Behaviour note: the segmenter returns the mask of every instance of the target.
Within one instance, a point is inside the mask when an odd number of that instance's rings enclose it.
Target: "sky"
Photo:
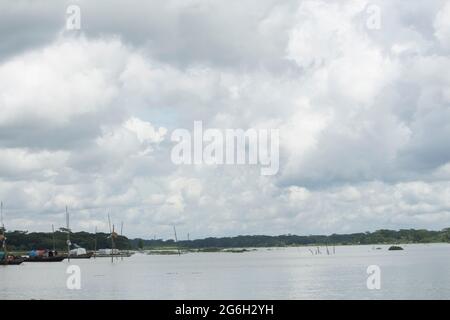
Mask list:
[[[171,238],[176,225],[179,239],[237,235],[242,234],[325,234],[408,228],[442,229],[450,225],[450,2],[442,0],[403,1],[261,0],[222,1],[194,0],[142,1],[133,0],[65,1],[0,0],[0,198],[4,204],[4,223],[9,230],[47,231],[65,224],[64,210],[68,205],[73,231],[108,231],[108,212],[115,225],[124,224],[124,234],[130,237]],[[194,121],[201,121],[206,128],[231,129],[267,128],[280,130],[280,166],[276,176],[263,176],[255,165],[178,165],[171,161],[171,131],[180,128],[192,130]],[[77,5],[80,10],[80,30],[67,29],[69,5]]]

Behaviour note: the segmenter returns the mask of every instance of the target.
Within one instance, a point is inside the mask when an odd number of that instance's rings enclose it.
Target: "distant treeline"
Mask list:
[[[178,241],[177,245],[173,240],[149,240],[137,239],[131,240],[132,247],[142,247],[147,249],[156,248],[172,247],[177,246],[183,248],[195,249],[198,248],[229,248],[252,247],[277,247],[307,245],[334,245],[369,244],[421,243],[450,242],[450,227],[440,231],[416,230],[412,229],[395,231],[391,230],[380,230],[373,232],[347,234],[319,235],[300,236],[291,234],[275,236],[255,235],[243,235],[234,237],[210,238],[201,239],[186,241]]]
[[[29,233],[26,231],[7,231],[7,246],[9,251],[26,251],[34,249],[53,249],[53,242],[55,245],[56,249],[66,251],[67,249],[67,233],[60,231],[56,231],[55,233],[33,232]],[[97,243],[97,249],[104,248],[111,248],[111,241],[108,234],[104,233],[99,233],[95,234],[86,232],[76,232],[70,234],[71,243],[87,249],[88,250],[93,250],[95,246],[95,240]],[[115,240],[115,247],[121,249],[131,249],[129,240],[126,237],[120,236]]]
[[[211,238],[179,241],[158,239],[154,240],[136,239],[131,240],[123,236],[119,236],[116,240],[116,248],[123,249],[144,249],[176,247],[190,249],[213,248],[269,247],[278,247],[308,245],[340,245],[363,244],[384,244],[450,242],[450,227],[439,231],[418,230],[412,229],[395,231],[391,230],[380,230],[373,232],[347,234],[317,235],[302,236],[289,234],[276,236],[254,235],[244,235],[232,237]],[[53,233],[17,231],[7,231],[7,243],[10,250],[24,251],[34,249],[53,248]],[[71,242],[89,250],[94,250],[94,242],[97,238],[97,248],[111,248],[111,242],[106,233],[100,233],[76,232],[70,234]],[[56,250],[66,250],[67,233],[58,230],[54,235]]]

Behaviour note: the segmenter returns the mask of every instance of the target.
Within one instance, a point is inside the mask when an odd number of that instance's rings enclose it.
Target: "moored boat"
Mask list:
[[[3,202],[1,202],[0,207],[0,242],[2,250],[0,250],[0,265],[18,265],[22,263],[24,260],[8,253],[6,243],[7,242],[6,231],[5,227],[3,223]]]
[[[25,257],[24,260],[26,262],[60,262],[67,258],[64,256],[55,256],[53,257]]]
[[[100,249],[96,252],[95,253],[95,257],[100,257],[98,258],[105,257],[129,257],[133,255],[135,253],[126,251],[121,251],[117,249]]]
[[[86,249],[79,247],[78,248],[71,250],[70,251],[70,259],[89,259],[93,256],[94,252],[87,252]]]
[[[23,263],[24,261],[25,260],[21,258],[17,258],[15,257],[14,259],[10,260],[0,261],[0,265],[19,265]]]
[[[24,259],[12,255],[8,255],[3,252],[0,251],[0,265],[18,265],[24,262]]]
[[[93,255],[94,253],[93,252],[89,252],[89,253],[73,256],[71,254],[70,259],[90,259]]]
[[[28,256],[23,256],[25,262],[60,262],[67,258],[66,256],[62,255],[58,255],[58,251],[44,250],[34,250],[30,251]]]

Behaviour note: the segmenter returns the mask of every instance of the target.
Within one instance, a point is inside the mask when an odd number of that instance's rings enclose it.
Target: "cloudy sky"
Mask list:
[[[64,1],[0,0],[0,197],[4,204],[7,229],[47,231],[64,223],[64,206],[69,206],[73,230],[107,231],[107,211],[117,225],[124,221],[124,233],[132,237],[172,238],[172,226],[176,224],[180,239],[190,232],[191,238],[245,234],[307,234],[370,231],[382,228],[424,228],[441,229],[450,225],[450,2],[442,0],[305,1],[265,0],[222,1],[193,0],[141,1],[134,0]],[[206,128],[278,128],[280,132],[280,170],[276,176],[262,176],[256,166],[179,166],[170,161],[172,142],[169,134],[176,128],[192,129],[194,120],[201,120]],[[66,30],[67,7],[75,3],[81,10],[81,30]]]

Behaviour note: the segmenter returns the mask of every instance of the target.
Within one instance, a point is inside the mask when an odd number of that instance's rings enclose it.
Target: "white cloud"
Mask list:
[[[448,4],[439,0],[406,4],[400,0],[374,2],[381,7],[381,30],[370,30],[365,27],[367,1],[248,1],[232,4],[170,1],[165,4],[132,2],[126,11],[115,1],[81,2],[83,19],[81,36],[62,31],[64,23],[50,16],[46,25],[20,25],[21,45],[0,46],[0,196],[9,208],[9,227],[33,230],[63,221],[64,205],[70,205],[75,229],[105,225],[106,211],[110,210],[115,220],[124,220],[130,235],[171,237],[173,225],[192,236],[231,235],[242,233],[305,233],[359,231],[384,227],[446,227],[449,215],[449,137],[450,65],[448,54]],[[280,176],[261,177],[256,167],[176,166],[170,162],[171,143],[167,138],[173,128],[192,128],[194,120],[202,120],[206,127],[229,128],[279,128],[281,137]],[[9,17],[47,16],[34,5],[25,9],[22,1],[15,11],[0,4]],[[61,8],[55,3],[48,12],[54,14]],[[4,36],[9,45],[13,40]]]
[[[40,119],[49,126],[65,126],[76,116],[93,114],[113,110],[120,84],[116,82],[117,77],[126,62],[126,49],[117,41],[96,41],[65,39],[61,39],[55,43],[47,47],[16,56],[0,65],[0,85],[2,89],[0,104],[2,111],[0,115],[0,124],[7,125]]]
[[[436,15],[435,22],[434,20],[435,35],[438,39],[441,45],[446,49],[450,49],[450,5],[447,1],[442,8]]]

